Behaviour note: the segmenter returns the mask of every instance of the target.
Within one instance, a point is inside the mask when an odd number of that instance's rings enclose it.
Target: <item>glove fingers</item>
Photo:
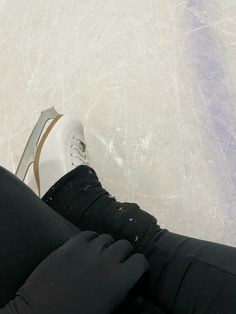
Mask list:
[[[93,231],[84,231],[82,232],[81,232],[79,237],[78,238],[85,241],[91,241],[95,239],[99,236],[98,233],[97,233]]]
[[[98,234],[96,232],[90,231],[84,231],[75,236],[65,243],[62,247],[62,249],[70,249],[75,246],[83,244],[85,242],[89,242],[93,240],[98,237]]]
[[[106,254],[112,257],[120,262],[122,262],[128,258],[131,254],[133,250],[133,245],[132,247],[131,243],[126,240],[119,240],[113,244],[107,249]]]
[[[124,262],[124,278],[125,278],[129,281],[130,287],[131,288],[133,287],[142,276],[149,268],[149,264],[147,260],[144,255],[138,253],[133,255],[130,258]]]
[[[114,238],[111,235],[107,234],[102,234],[100,235],[96,238],[93,240],[93,245],[97,248],[99,252],[101,252],[103,251],[115,242]]]

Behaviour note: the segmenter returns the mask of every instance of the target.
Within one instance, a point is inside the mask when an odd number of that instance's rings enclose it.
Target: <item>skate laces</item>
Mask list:
[[[86,146],[80,139],[73,136],[73,140],[78,142],[78,145],[73,145],[72,143],[71,148],[72,148],[74,152],[70,154],[72,155],[71,156],[76,158],[78,159],[78,163],[74,162],[71,164],[76,167],[80,165],[81,163],[81,162],[86,165],[88,164],[88,162],[86,152]]]

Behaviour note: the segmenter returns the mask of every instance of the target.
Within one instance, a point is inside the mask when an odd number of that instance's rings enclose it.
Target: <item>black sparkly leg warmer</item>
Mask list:
[[[99,233],[106,233],[112,235],[115,240],[126,239],[133,245],[136,252],[143,252],[147,245],[159,228],[157,221],[154,217],[144,211],[135,203],[123,203],[119,202],[104,189],[99,181],[97,176],[94,170],[87,166],[79,166],[64,176],[46,193],[42,199],[52,208],[72,223],[82,230],[92,230]]]

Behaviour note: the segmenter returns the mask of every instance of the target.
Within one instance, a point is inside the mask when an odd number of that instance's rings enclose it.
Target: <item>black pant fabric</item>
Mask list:
[[[102,233],[109,233],[116,239],[125,238],[133,244],[136,250],[145,254],[151,266],[147,287],[144,293],[148,298],[145,309],[141,313],[196,313],[232,314],[236,312],[236,249],[230,247],[177,235],[165,230],[160,229],[154,218],[144,212],[135,204],[118,202],[103,189],[94,171],[90,167],[80,166],[57,182],[41,200],[24,184],[4,168],[0,168],[0,308],[13,298],[17,290],[21,286],[32,271],[47,255],[65,242],[81,230],[92,230]],[[162,310],[158,309],[159,304]]]
[[[0,166],[0,308],[2,307],[15,297],[15,293],[22,285],[34,269],[53,251],[58,248],[68,240],[79,232],[77,228],[51,209],[24,184],[19,179]]]

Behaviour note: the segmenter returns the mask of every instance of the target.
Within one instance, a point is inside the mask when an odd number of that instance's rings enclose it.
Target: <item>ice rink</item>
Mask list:
[[[53,105],[59,112],[77,115],[84,123],[90,161],[105,187],[120,200],[137,202],[144,209],[156,216],[161,226],[175,232],[236,246],[236,26],[236,0],[230,0],[24,0],[0,0],[0,164],[12,171],[15,170],[26,141],[41,111]]]

